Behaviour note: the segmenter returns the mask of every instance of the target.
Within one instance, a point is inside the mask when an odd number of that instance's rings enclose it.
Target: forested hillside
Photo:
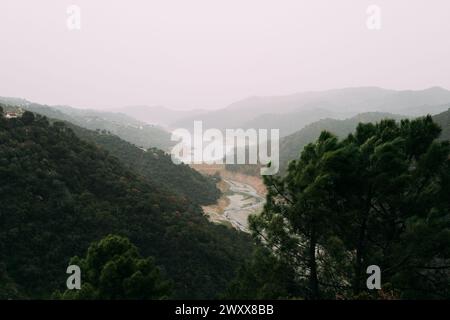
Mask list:
[[[27,112],[20,118],[10,119],[0,118],[0,263],[1,296],[5,298],[47,298],[57,289],[65,289],[66,269],[70,258],[76,255],[84,256],[90,244],[110,234],[116,234],[128,237],[137,247],[143,257],[152,256],[166,277],[174,282],[173,298],[213,298],[222,291],[233,276],[237,267],[250,252],[251,245],[246,235],[226,227],[209,223],[198,207],[187,199],[166,190],[172,189],[161,180],[153,184],[128,169],[106,151],[77,137],[73,131],[61,122],[49,123],[46,118]]]
[[[398,120],[405,118],[405,116],[395,115],[387,113],[375,112],[370,112],[357,115],[348,119],[342,120],[328,118],[313,122],[307,125],[303,128],[290,135],[281,138],[279,144],[279,161],[280,165],[279,174],[281,175],[286,172],[289,161],[296,159],[305,146],[318,138],[323,130],[329,131],[339,137],[344,137],[356,129],[357,125],[360,123],[376,122],[386,118]],[[226,166],[227,170],[253,175],[260,176],[260,165],[252,165],[246,164],[242,165],[230,164]]]
[[[343,120],[329,119],[324,119],[310,124],[293,134],[281,139],[280,144],[280,172],[284,173],[290,160],[296,159],[307,144],[317,139],[324,130],[328,131],[339,137],[344,137],[355,130],[359,123],[363,123],[376,122],[387,118],[399,120],[406,117],[402,116],[389,114],[387,113],[373,112],[369,113],[360,114],[351,118]]]
[[[253,236],[267,249],[257,253],[240,271],[237,279],[229,286],[228,297],[244,297],[328,299],[448,299],[450,292],[450,142],[437,140],[442,129],[428,117],[398,122],[389,119],[375,123],[359,124],[354,132],[341,139],[324,130],[316,140],[306,145],[297,158],[290,163],[287,173],[283,177],[265,176],[265,182],[269,192],[263,214],[251,217],[250,223]],[[367,274],[373,273],[369,267],[377,269],[382,278],[374,291],[369,285],[373,284]]]
[[[15,108],[20,107],[26,110],[44,115],[50,118],[69,122],[90,130],[106,130],[115,134],[124,140],[144,149],[155,147],[167,151],[174,144],[170,139],[170,134],[163,129],[157,126],[148,124],[130,117],[124,114],[111,112],[82,109],[78,109],[66,106],[50,106],[33,103],[23,99],[0,97],[0,103],[2,103],[10,108]]]
[[[53,106],[52,108],[72,117],[76,121],[70,121],[90,130],[107,130],[117,135],[123,139],[135,145],[146,149],[154,147],[168,151],[170,147],[175,144],[170,139],[170,133],[158,126],[149,124],[121,113],[105,111],[101,111],[86,109],[79,109],[67,106]],[[39,112],[39,108],[31,111]]]
[[[446,111],[437,115],[433,116],[433,120],[441,127],[442,131],[440,137],[440,139],[445,140],[450,140],[450,109]]]
[[[76,135],[85,140],[94,143],[108,151],[117,158],[130,169],[146,179],[151,183],[160,188],[168,188],[170,191],[186,197],[195,203],[202,204],[212,204],[219,198],[220,192],[216,186],[216,181],[212,178],[208,176],[204,176],[187,165],[183,164],[177,165],[173,163],[169,154],[161,150],[154,148],[144,151],[112,134],[106,132],[86,130],[82,128],[68,124],[74,131]]]
[[[296,158],[300,153],[305,145],[317,139],[322,131],[326,130],[342,138],[354,131],[359,123],[374,123],[386,118],[398,120],[406,118],[403,116],[386,113],[373,112],[361,114],[345,120],[327,119],[322,120],[312,123],[301,130],[291,135],[281,139],[280,146],[280,157],[281,171],[285,172],[288,162]],[[446,111],[444,112],[433,116],[433,120],[441,127],[442,131],[439,138],[445,140],[450,140],[450,111]]]
[[[398,120],[406,118],[405,116],[389,114],[390,113],[373,112],[369,113],[364,113],[344,120],[332,119],[324,119],[308,124],[302,129],[288,136],[281,138],[280,143],[280,174],[286,173],[288,162],[298,157],[304,146],[318,138],[323,130],[329,131],[337,136],[342,138],[354,131],[359,123],[374,123],[386,118]],[[435,122],[441,127],[442,131],[439,138],[443,140],[450,140],[450,111],[446,111],[432,117]],[[226,165],[227,170],[240,172],[252,175],[259,175],[259,166],[253,165],[232,165]]]
[[[216,181],[209,177],[204,176],[188,166],[183,164],[175,165],[171,160],[170,155],[161,150],[152,147],[148,152],[125,140],[105,129],[88,130],[81,126],[75,124],[80,122],[75,118],[56,109],[41,105],[27,104],[22,107],[31,110],[36,110],[36,113],[48,117],[49,121],[55,121],[60,120],[65,122],[67,126],[73,130],[77,136],[89,142],[92,142],[110,152],[132,171],[146,178],[147,180],[160,188],[168,188],[171,192],[187,197],[195,203],[202,204],[209,204],[217,200],[220,195],[220,191],[215,186]],[[4,110],[16,110],[17,106],[3,105]]]

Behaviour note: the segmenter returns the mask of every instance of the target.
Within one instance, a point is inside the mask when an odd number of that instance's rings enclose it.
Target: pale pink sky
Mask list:
[[[16,96],[47,104],[67,104],[80,107],[108,108],[139,104],[162,105],[179,108],[218,108],[250,95],[271,95],[354,86],[378,86],[395,89],[421,89],[432,86],[450,87],[450,0],[307,0],[38,0],[0,0],[0,96]],[[369,31],[366,26],[366,8],[372,4],[379,5],[382,11],[382,27],[380,31]],[[73,3],[81,8],[81,31],[69,31],[66,26],[66,8]]]

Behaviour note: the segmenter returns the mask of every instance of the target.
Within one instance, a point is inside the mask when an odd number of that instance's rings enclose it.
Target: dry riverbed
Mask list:
[[[248,225],[248,217],[252,214],[258,214],[262,211],[265,201],[265,193],[261,192],[262,188],[258,188],[258,184],[241,182],[244,181],[249,182],[241,176],[238,181],[226,174],[221,174],[222,178],[217,187],[222,191],[222,196],[216,204],[202,207],[204,212],[212,222],[221,223],[245,232],[249,232]],[[255,177],[250,177],[251,179],[255,179]]]

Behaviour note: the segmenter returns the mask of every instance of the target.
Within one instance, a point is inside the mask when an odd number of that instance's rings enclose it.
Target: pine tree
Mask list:
[[[277,256],[288,262],[296,271],[296,278],[304,285],[305,297],[310,299],[344,297],[350,298],[376,296],[380,293],[368,291],[365,282],[367,277],[366,270],[369,265],[377,265],[381,268],[384,285],[394,291],[400,297],[416,297],[439,298],[448,296],[450,285],[450,217],[449,184],[450,178],[449,143],[435,141],[441,131],[429,116],[411,121],[405,120],[398,123],[392,120],[384,120],[377,124],[360,124],[355,133],[340,141],[330,133],[323,132],[317,141],[305,147],[299,159],[290,163],[288,173],[282,178],[270,177],[265,179],[269,191],[264,212],[251,220],[252,234]]]

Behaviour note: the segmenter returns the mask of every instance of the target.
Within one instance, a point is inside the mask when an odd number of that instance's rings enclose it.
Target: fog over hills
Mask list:
[[[184,110],[179,110],[173,109],[163,106],[151,106],[140,105],[136,106],[128,106],[116,109],[113,111],[124,113],[134,118],[147,123],[151,124],[160,125],[165,127],[169,127],[173,123],[187,117],[197,116],[206,113],[207,111],[202,109]]]
[[[433,120],[441,127],[442,131],[440,137],[441,140],[450,140],[450,107],[448,110],[439,114],[433,116]]]
[[[341,120],[333,119],[323,119],[319,121],[308,124],[302,129],[292,134],[281,139],[280,144],[280,172],[285,172],[288,162],[298,157],[303,149],[305,145],[314,141],[319,137],[321,132],[325,130],[332,133],[340,138],[344,138],[349,134],[354,131],[359,123],[375,123],[385,119],[393,119],[398,121],[407,117],[402,115],[378,112],[369,112],[356,115],[350,118]],[[433,120],[441,127],[442,131],[439,139],[446,140],[450,139],[450,108],[448,110],[433,116]]]
[[[298,130],[308,123],[326,118],[344,119],[360,113],[371,112],[386,112],[411,116],[418,116],[428,114],[435,114],[447,110],[450,105],[450,91],[439,87],[433,87],[422,90],[393,90],[374,87],[358,87],[321,91],[300,93],[282,96],[252,97],[234,103],[225,108],[213,111],[200,115],[189,116],[173,123],[171,127],[191,128],[194,120],[203,120],[204,127],[224,129],[229,128],[279,128],[283,137]]]
[[[315,141],[320,136],[321,132],[325,130],[341,138],[343,138],[355,130],[359,123],[375,123],[385,119],[391,119],[400,120],[405,118],[405,116],[379,112],[371,112],[367,113],[363,113],[344,120],[330,119],[324,119],[309,124],[302,129],[280,140],[280,172],[284,173],[287,168],[288,162],[299,157],[300,153],[307,144]]]
[[[110,132],[131,143],[137,146],[145,149],[155,147],[167,151],[174,144],[170,139],[170,134],[161,127],[149,124],[131,117],[123,113],[74,108],[69,106],[62,106],[58,105],[52,106],[43,105],[19,98],[6,98],[0,97],[0,103],[7,105],[16,106],[37,113],[44,115],[50,118],[70,122],[86,129],[104,131]]]
[[[165,150],[171,145],[169,132],[164,132],[163,127],[167,129],[184,128],[192,131],[194,121],[199,120],[203,121],[203,128],[217,128],[222,130],[230,128],[280,129],[280,137],[287,136],[301,129],[310,123],[328,118],[333,119],[346,119],[361,113],[374,112],[384,112],[414,117],[429,114],[437,114],[447,110],[450,106],[450,91],[440,87],[432,87],[422,90],[394,90],[375,87],[357,87],[318,91],[312,91],[281,96],[269,96],[251,97],[235,102],[224,108],[213,110],[200,109],[186,110],[177,110],[162,106],[152,106],[138,105],[112,109],[105,111],[72,108],[67,106],[52,106],[53,112],[57,110],[64,114],[59,117],[89,129],[106,129],[122,136],[126,140],[144,148],[156,146]],[[4,103],[32,107],[43,107],[20,98],[1,98]],[[145,141],[146,133],[141,139],[138,131],[150,131],[153,138],[151,144]],[[158,141],[155,145],[155,136]],[[127,131],[137,131],[132,133]]]

